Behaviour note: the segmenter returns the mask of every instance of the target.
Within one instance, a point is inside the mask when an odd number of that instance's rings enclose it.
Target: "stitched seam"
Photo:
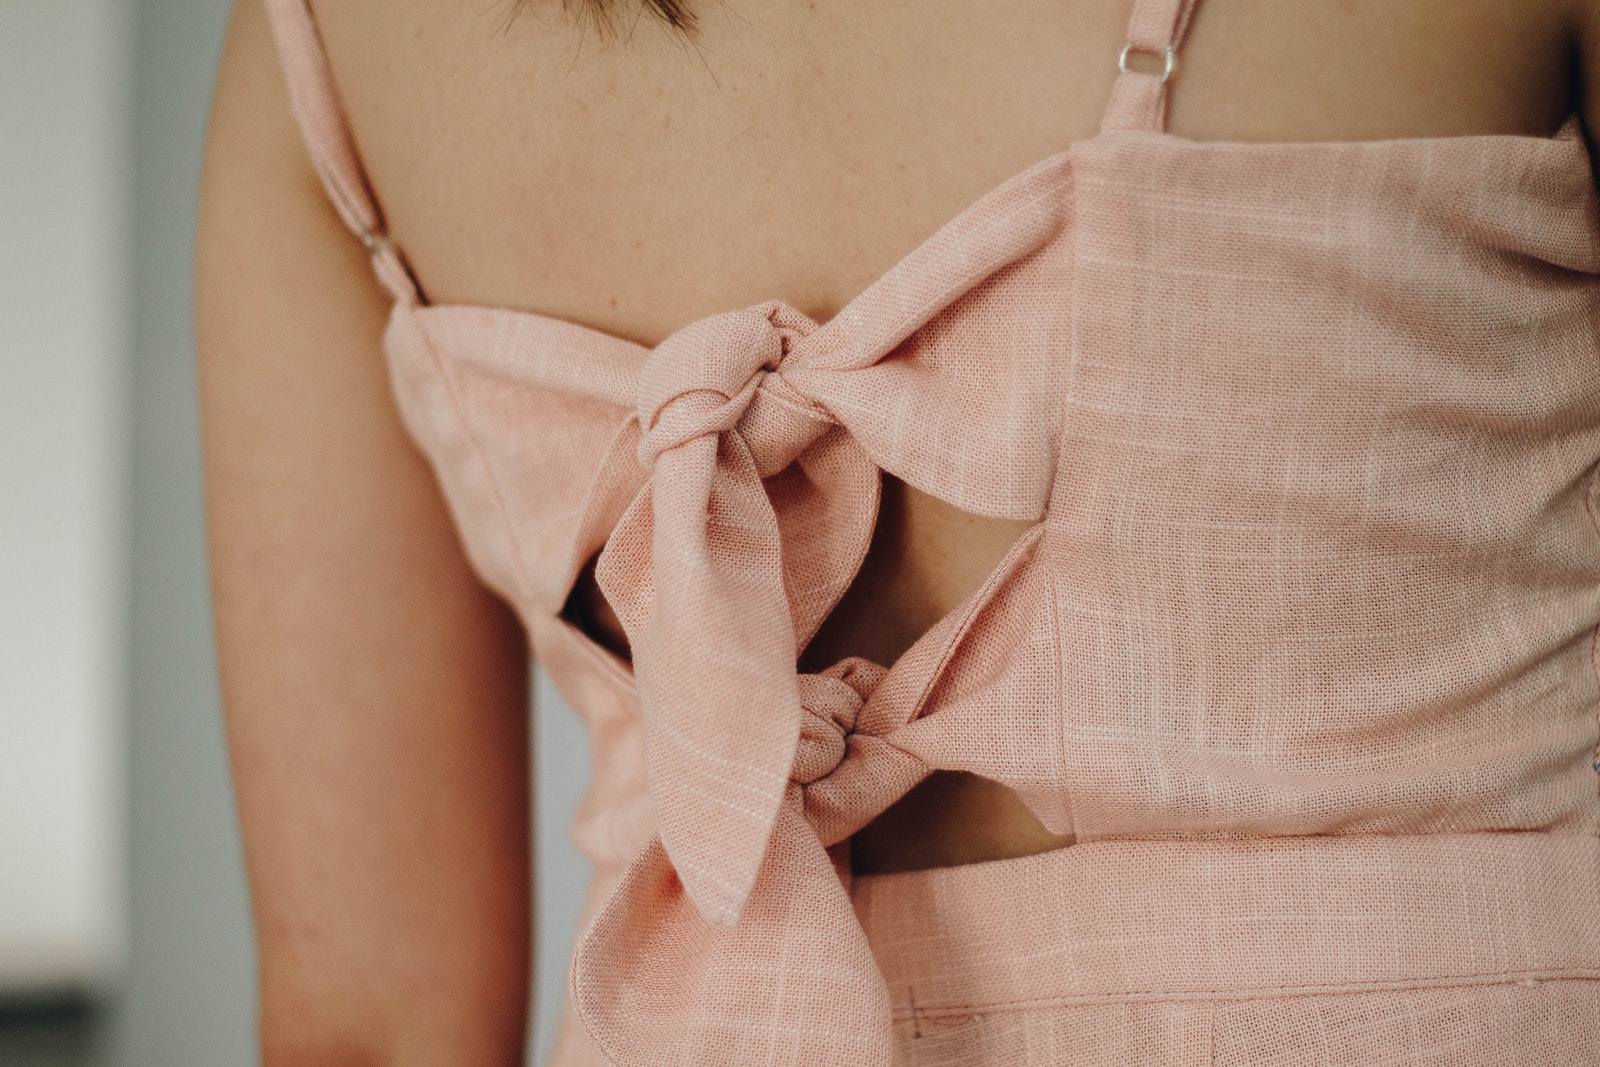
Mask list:
[[[1290,841],[1342,842],[1367,838],[1386,839],[1420,839],[1511,835],[1592,841],[1596,835],[1585,830],[1549,829],[1539,826],[1523,827],[1444,828],[1429,830],[1399,830],[1377,829],[1327,830],[1312,832],[1263,832],[1252,830],[1173,831],[1144,834],[1111,833],[1080,837],[1078,844],[1220,844],[1276,843]]]
[[[1066,693],[1065,682],[1066,666],[1062,641],[1062,627],[1059,602],[1060,588],[1056,574],[1053,569],[1047,567],[1044,572],[1048,575],[1052,637],[1057,676],[1057,694]],[[1057,723],[1055,732],[1058,745],[1059,766],[1065,779],[1070,780],[1065,723],[1064,718]],[[1061,790],[1075,844],[1078,831],[1078,820],[1076,816],[1073,791],[1069,788]],[[1046,535],[1042,533],[1040,537],[1041,542]]]
[[[1045,520],[1041,519],[1022,533],[1002,560],[989,574],[973,596],[950,638],[942,651],[936,666],[928,675],[913,706],[921,712],[934,688],[940,683],[978,618],[990,605],[1004,583],[1030,563],[1044,532]],[[944,619],[933,626],[941,625]]]
[[[1287,997],[1456,988],[1478,988],[1532,981],[1600,981],[1600,968],[1569,968],[1435,976],[1420,980],[1412,979],[1388,981],[1311,983],[1295,986],[1239,986],[1178,992],[1163,990],[1130,990],[995,1002],[935,1006],[917,1005],[919,1018],[939,1018],[990,1013],[1039,1011],[1056,1008],[1102,1004],[1119,1004],[1135,1001],[1142,1003],[1174,1003],[1215,1000],[1245,1000]],[[898,1022],[912,1018],[903,1011],[896,1011],[892,1017]]]
[[[527,568],[504,497],[482,444],[467,419],[454,382],[449,374],[430,334],[420,317],[411,314],[412,324],[423,344],[444,388],[457,424],[470,446],[482,471],[511,549],[512,558],[515,564],[519,595],[524,602],[531,602],[532,594]]]
[[[583,629],[557,613],[548,617],[575,636],[584,655],[594,666],[614,681],[621,683],[631,692],[636,688],[636,680],[617,656],[587,634]]]
[[[1585,508],[1597,537],[1600,538],[1600,516],[1596,509],[1596,497],[1600,492],[1600,463],[1591,470],[1584,499]],[[1600,624],[1597,624],[1591,635],[1590,648],[1590,666],[1596,682],[1597,690],[1600,690]],[[1595,710],[1596,714],[1597,744],[1590,763],[1597,774],[1596,789],[1600,794],[1600,697],[1597,697]]]

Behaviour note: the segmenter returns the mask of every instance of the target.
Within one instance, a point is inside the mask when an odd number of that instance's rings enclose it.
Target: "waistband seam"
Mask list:
[[[1463,975],[1441,975],[1430,979],[1381,982],[1329,983],[1288,986],[1232,987],[1225,989],[1177,992],[1159,990],[1085,994],[1041,999],[930,1006],[916,1005],[909,1010],[897,1008],[891,1013],[894,1021],[906,1021],[1040,1011],[1071,1007],[1131,1003],[1229,1002],[1325,995],[1349,995],[1366,993],[1459,988],[1476,988],[1503,985],[1531,985],[1555,981],[1600,981],[1600,968],[1565,968]]]
[[[1585,508],[1596,536],[1600,539],[1600,505],[1596,505],[1600,497],[1600,463],[1590,471],[1584,499]],[[1600,623],[1596,624],[1591,634],[1590,643],[1590,667],[1596,683],[1600,688]],[[1591,755],[1592,767],[1596,773],[1596,791],[1600,795],[1600,736],[1597,736],[1597,744]],[[1600,698],[1596,699],[1595,714],[1597,735],[1600,735]]]

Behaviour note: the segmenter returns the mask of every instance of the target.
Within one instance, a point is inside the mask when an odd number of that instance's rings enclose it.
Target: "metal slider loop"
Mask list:
[[[369,254],[375,257],[392,252],[394,247],[387,234],[381,231],[376,231],[363,227],[359,233],[359,237]]]
[[[1176,62],[1176,48],[1170,44],[1162,51],[1144,48],[1130,41],[1122,48],[1118,61],[1118,68],[1121,73],[1130,73],[1130,68],[1127,62],[1131,53],[1140,52],[1156,56],[1162,56],[1164,60],[1164,65],[1160,75],[1160,84],[1165,85],[1172,75]]]

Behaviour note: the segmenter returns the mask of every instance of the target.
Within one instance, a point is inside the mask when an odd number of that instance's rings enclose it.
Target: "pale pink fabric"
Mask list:
[[[577,325],[501,308],[427,305],[410,281],[367,189],[303,0],[267,0],[307,142],[346,221],[365,238],[396,303],[385,340],[398,407],[438,474],[475,568],[522,613],[538,657],[594,731],[595,783],[574,832],[600,872],[573,969],[572,1002],[593,1042],[569,1028],[560,1064],[1579,1063],[1600,1041],[1600,689],[1593,660],[1600,615],[1600,220],[1587,153],[1574,118],[1553,138],[1490,136],[1315,144],[1196,144],[1163,131],[1168,82],[1134,68],[1118,78],[1102,131],[1008,180],[939,231],[825,324],[775,302],[696,321],[651,350]],[[880,469],[976,514],[1036,522],[981,589],[892,666],[848,660],[816,676],[796,673],[798,654],[855,574],[875,523]],[[1084,843],[1026,861],[850,880],[845,840],[934,768],[970,770],[1013,787],[1047,826]],[[633,672],[560,617],[577,574],[598,553],[598,579],[630,634]],[[1145,52],[1177,48],[1193,2],[1138,0],[1129,39]]]
[[[1102,840],[1021,860],[857,879],[856,909],[883,963],[900,1060],[925,1067],[1104,1064],[1158,1067],[1332,1067],[1588,1065],[1600,1061],[1595,843],[1546,832],[1505,834],[1328,835],[1207,841]]]

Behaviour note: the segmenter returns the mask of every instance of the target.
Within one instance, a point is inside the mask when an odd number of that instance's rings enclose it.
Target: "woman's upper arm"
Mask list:
[[[388,392],[379,339],[388,307],[361,250],[325,200],[293,123],[260,0],[239,0],[221,64],[204,167],[198,257],[198,341],[212,580],[223,695],[261,954],[262,1027],[267,1063],[521,1063],[529,954],[526,645],[516,621],[470,572],[431,473],[405,436]]]

